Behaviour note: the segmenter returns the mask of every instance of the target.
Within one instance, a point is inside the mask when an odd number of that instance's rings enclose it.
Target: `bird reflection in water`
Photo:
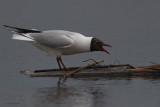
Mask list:
[[[79,86],[77,87],[73,87],[61,86],[63,87],[58,87],[44,88],[38,89],[37,99],[40,100],[40,105],[43,105],[47,104],[58,106],[72,106],[72,107],[76,106],[81,107],[87,106],[88,107],[92,107],[96,105],[100,104],[104,104],[104,100],[103,103],[102,102],[102,100],[104,96],[104,94],[101,89],[94,87],[83,87]]]

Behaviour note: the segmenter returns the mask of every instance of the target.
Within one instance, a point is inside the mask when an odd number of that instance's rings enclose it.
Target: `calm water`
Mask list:
[[[66,84],[60,87],[57,87],[56,84],[58,78],[39,78],[35,79],[31,78],[28,78],[24,80],[25,76],[21,76],[19,80],[14,82],[15,78],[12,80],[12,84],[7,84],[0,90],[4,89],[2,94],[1,92],[1,99],[0,97],[1,106],[6,107],[13,107],[11,106],[19,107],[23,106],[32,107],[46,107],[44,106],[50,107],[54,106],[55,107],[67,107],[71,106],[76,107],[107,107],[105,106],[114,107],[129,107],[127,106],[134,107],[159,107],[160,103],[159,101],[160,97],[160,92],[159,94],[160,86],[160,80],[158,79],[140,79],[136,78],[132,79],[111,79],[111,80],[103,78],[93,78],[69,79]],[[13,85],[16,84],[18,85]]]
[[[0,21],[0,25],[6,24],[26,28],[35,28],[40,30],[57,29],[62,29],[72,31],[79,32],[87,36],[94,36],[100,38],[106,43],[110,44],[114,47],[111,49],[107,48],[111,55],[99,52],[82,54],[62,57],[66,65],[70,67],[77,66],[87,65],[89,62],[84,63],[83,61],[87,59],[93,58],[97,60],[105,59],[104,64],[113,64],[115,60],[119,60],[120,63],[128,63],[137,66],[150,64],[150,62],[155,62],[159,63],[160,47],[160,11],[160,1],[156,0],[89,0],[85,1],[65,0],[50,0],[46,1],[34,0],[20,0],[14,1],[7,0],[3,1],[1,0],[0,7],[0,12],[1,16]],[[58,78],[31,78],[19,73],[20,70],[29,70],[42,69],[57,68],[58,66],[54,57],[48,57],[45,53],[40,51],[30,44],[22,41],[16,41],[11,39],[11,34],[7,29],[0,26],[0,82],[0,107],[7,107],[63,107],[69,106],[76,107],[160,107],[160,79],[154,78],[151,79],[147,78],[131,78],[127,79],[119,78],[115,79],[99,78],[90,78],[68,79],[65,85],[57,88],[57,82]]]

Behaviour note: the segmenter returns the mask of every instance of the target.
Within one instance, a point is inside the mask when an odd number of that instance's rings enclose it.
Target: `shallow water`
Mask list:
[[[159,63],[160,37],[160,12],[159,14],[160,6],[160,1],[142,0],[100,0],[102,1],[94,0],[81,1],[69,0],[50,0],[46,1],[34,0],[20,0],[14,1],[6,0],[0,2],[0,14],[1,12],[0,25],[1,25],[5,24],[25,28],[35,28],[40,30],[59,29],[79,32],[87,36],[94,36],[113,46],[113,48],[105,48],[112,54],[110,55],[100,52],[87,53],[68,56],[63,56],[64,63],[69,67],[86,65],[91,62],[81,62],[87,59],[92,59],[99,60],[103,59],[106,61],[102,64],[111,64],[119,62],[123,64],[129,63],[135,66],[147,65],[151,62],[155,62]],[[11,39],[11,33],[1,26],[0,27],[0,83],[0,107],[7,107],[63,107],[69,106],[76,107],[136,107],[159,107],[160,103],[160,96],[159,92],[160,88],[160,78],[127,78],[129,79],[119,78],[110,79],[104,78],[82,78],[68,79],[65,85],[57,87],[58,78],[31,78],[19,73],[19,71],[24,70],[46,69],[57,68],[58,66],[54,57],[48,57],[45,53],[40,51],[30,44],[22,41],[16,41]]]
[[[100,107],[98,106],[105,107],[107,106],[112,107],[129,107],[127,106],[133,107],[137,106],[138,107],[159,107],[160,103],[159,101],[160,97],[159,88],[160,90],[160,80],[158,79],[145,79],[139,78],[125,79],[117,79],[95,78],[90,78],[72,79],[68,79],[66,84],[60,87],[57,87],[56,83],[58,79],[59,78],[29,78],[27,83],[24,85],[19,84],[19,86],[12,86],[12,89],[8,89],[6,93],[1,94],[1,98],[0,99],[1,105],[5,107],[15,106],[22,107],[20,106],[39,107],[43,107],[45,106],[50,107],[54,106],[55,107],[64,107],[68,106],[79,107]]]

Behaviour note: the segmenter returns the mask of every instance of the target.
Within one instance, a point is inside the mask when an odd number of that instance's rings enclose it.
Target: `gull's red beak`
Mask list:
[[[105,46],[112,47],[112,46],[108,44],[104,44],[101,46]]]
[[[107,54],[111,54],[106,50],[101,46],[106,46],[111,47],[113,46],[106,44],[102,44],[104,45],[100,46],[101,50],[107,53]]]

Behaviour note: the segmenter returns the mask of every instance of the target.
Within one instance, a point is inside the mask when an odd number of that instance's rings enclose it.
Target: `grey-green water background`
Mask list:
[[[112,45],[114,47],[108,50],[112,55],[108,55],[100,52],[80,54],[68,56],[64,56],[63,59],[67,66],[80,66],[88,64],[81,61],[91,58],[93,58],[97,60],[104,59],[106,64],[113,64],[115,60],[119,60],[122,63],[128,63],[137,66],[150,64],[150,62],[155,62],[159,63],[160,49],[160,0],[0,0],[0,25],[4,25],[3,24],[32,29],[33,28],[41,30],[60,29],[79,32],[87,36],[92,36],[100,38],[105,42]],[[58,78],[31,78],[20,74],[19,71],[24,70],[58,68],[55,57],[48,57],[45,53],[40,51],[30,44],[22,41],[16,41],[11,39],[11,34],[7,29],[0,26],[0,107],[70,107],[136,107],[160,107],[160,79],[144,79],[140,78],[124,79],[113,79],[111,80],[103,78],[92,78],[68,79],[66,85],[60,88],[57,88],[57,82]]]

